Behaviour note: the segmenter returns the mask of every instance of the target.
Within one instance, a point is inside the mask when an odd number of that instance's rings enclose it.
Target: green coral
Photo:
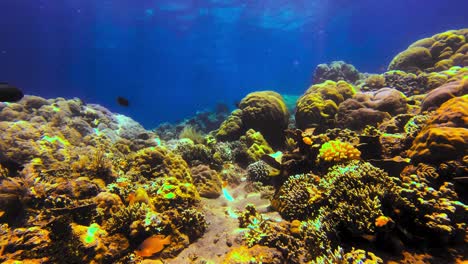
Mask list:
[[[182,157],[170,151],[163,147],[151,147],[142,149],[131,155],[129,159],[131,166],[130,174],[138,174],[143,176],[148,179],[163,178],[161,177],[171,176],[183,181],[191,182],[190,171],[187,164]]]
[[[158,184],[157,191],[154,195],[152,200],[156,208],[161,212],[168,209],[173,208],[188,208],[195,205],[200,201],[200,197],[198,192],[194,184],[190,182],[185,182],[181,181],[174,177],[166,177],[164,181]]]
[[[249,94],[241,100],[239,107],[242,111],[242,119],[243,123],[247,129],[253,129],[260,132],[271,145],[276,146],[282,146],[284,142],[284,130],[287,128],[289,120],[289,112],[282,96],[276,92],[270,91],[257,91]]]
[[[270,154],[274,152],[273,150],[260,132],[258,132],[252,129],[249,129],[241,139],[241,143],[242,141],[247,147],[247,153],[249,158],[249,162],[255,162],[259,160],[260,160],[263,155]]]
[[[467,48],[468,30],[466,29],[461,29],[459,30],[451,30],[437,34],[431,37],[417,41],[409,46],[406,50],[401,52],[393,59],[388,67],[389,70],[400,70],[415,73],[441,71],[446,70],[454,66],[468,66],[468,58],[466,52]]]
[[[239,109],[235,109],[231,114],[220,126],[216,133],[216,138],[220,140],[225,140],[229,141],[236,140],[242,135],[245,130],[244,129],[244,125],[242,119],[242,111]]]
[[[339,104],[345,100],[352,97],[356,92],[352,85],[344,81],[340,81],[336,82],[332,81],[326,81],[322,83],[313,85],[298,99],[296,106],[297,111],[295,116],[297,128],[304,129],[311,127],[319,127],[323,128],[330,127],[334,124],[334,119],[338,109]]]

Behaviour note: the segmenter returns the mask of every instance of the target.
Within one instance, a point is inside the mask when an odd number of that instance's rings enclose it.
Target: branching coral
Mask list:
[[[297,219],[302,220],[311,217],[312,212],[319,212],[316,210],[320,207],[321,201],[325,198],[322,194],[323,190],[318,188],[316,184],[319,176],[304,174],[306,175],[300,175],[292,176],[284,183],[276,194],[271,202],[273,207],[287,220]]]
[[[302,263],[307,252],[304,247],[304,243],[300,239],[296,238],[290,233],[288,224],[277,223],[271,220],[265,219],[259,214],[257,213],[255,208],[250,205],[248,205],[244,214],[240,216],[240,226],[247,228],[243,239],[248,246],[251,247],[255,245],[259,245],[266,246],[278,249],[282,253],[284,258],[290,263]]]

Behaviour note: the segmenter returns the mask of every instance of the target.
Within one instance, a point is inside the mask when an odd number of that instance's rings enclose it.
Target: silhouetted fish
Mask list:
[[[24,95],[22,91],[18,88],[10,85],[11,84],[5,83],[0,83],[0,102],[14,102],[18,101],[22,99]]]
[[[129,100],[121,96],[118,96],[117,99],[118,104],[121,106],[128,107],[129,105]]]

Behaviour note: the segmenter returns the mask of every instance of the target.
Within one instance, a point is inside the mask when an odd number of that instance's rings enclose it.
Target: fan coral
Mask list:
[[[319,160],[323,160],[327,162],[342,162],[361,158],[360,157],[360,151],[354,147],[354,146],[347,142],[342,142],[338,140],[333,140],[327,142],[320,147],[318,158]]]

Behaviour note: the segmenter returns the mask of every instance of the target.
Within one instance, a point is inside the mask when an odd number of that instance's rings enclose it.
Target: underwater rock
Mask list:
[[[468,45],[467,41],[468,37],[468,29],[461,29],[459,30],[451,30],[431,36],[432,37],[419,40],[410,45],[408,49],[398,54],[391,62],[388,67],[389,70],[400,70],[415,73],[441,71],[446,70],[453,66],[468,66]]]
[[[345,63],[344,61],[334,61],[329,64],[319,64],[316,68],[314,74],[313,83],[315,84],[324,82],[328,80],[334,81],[336,82],[340,81],[344,81],[353,84],[357,82],[361,78],[361,74],[358,71],[353,65]]]

